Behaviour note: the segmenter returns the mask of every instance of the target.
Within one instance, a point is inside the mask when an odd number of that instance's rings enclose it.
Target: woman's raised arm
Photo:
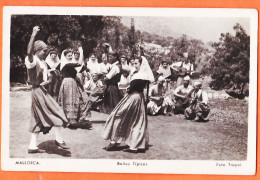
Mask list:
[[[27,50],[28,59],[31,63],[33,62],[34,46],[35,37],[38,31],[40,31],[40,30],[39,26],[35,26],[33,29],[33,31],[28,45]]]

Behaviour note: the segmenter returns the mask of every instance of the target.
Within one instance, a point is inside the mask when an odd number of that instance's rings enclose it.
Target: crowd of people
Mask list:
[[[160,114],[170,116],[174,114],[184,114],[185,118],[196,121],[206,121],[210,110],[208,103],[207,93],[201,89],[202,83],[199,81],[194,82],[192,87],[190,78],[194,70],[193,65],[189,60],[188,54],[184,53],[185,61],[178,62],[171,64],[167,61],[162,61],[157,72],[153,73],[144,54],[139,46],[139,53],[128,60],[125,55],[114,51],[108,43],[103,43],[104,51],[101,56],[102,63],[98,62],[97,53],[90,53],[88,57],[83,58],[83,48],[62,50],[61,58],[58,57],[58,52],[54,50],[49,51],[47,46],[42,40],[35,41],[35,37],[40,30],[37,25],[33,30],[27,51],[27,56],[25,62],[28,78],[27,82],[32,85],[32,117],[30,123],[31,140],[29,146],[28,153],[40,153],[44,151],[37,147],[37,138],[40,132],[48,133],[52,127],[55,131],[56,138],[55,142],[58,147],[65,149],[69,148],[62,138],[62,127],[73,129],[81,128],[86,129],[91,129],[92,123],[88,120],[91,115],[91,110],[98,111],[109,115],[105,125],[103,136],[106,140],[110,140],[110,144],[103,149],[110,151],[114,151],[119,144],[126,144],[125,152],[136,153],[147,150],[149,137],[148,132],[148,124],[147,115],[155,116]]]

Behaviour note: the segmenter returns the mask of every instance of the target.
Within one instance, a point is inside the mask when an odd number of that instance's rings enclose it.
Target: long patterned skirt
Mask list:
[[[39,132],[43,132],[45,134],[49,132],[49,131],[53,126],[58,127],[65,126],[68,122],[68,121],[62,109],[58,104],[50,95],[43,91],[42,87],[32,88],[32,93],[31,98],[32,96],[31,117],[32,117],[30,123],[29,132],[35,133]]]
[[[103,136],[107,140],[112,140],[118,143],[124,143],[132,148],[139,149],[145,149],[148,144],[149,137],[147,128],[148,124],[147,115],[145,106],[144,97],[143,93],[133,92],[134,93],[124,96],[123,98],[114,109],[107,119]]]
[[[75,123],[81,120],[86,120],[89,115],[90,117],[90,109],[91,103],[89,102],[87,94],[82,90],[74,78],[64,78],[62,82],[61,87],[59,92],[58,101],[59,104],[62,108],[67,118],[71,124]]]

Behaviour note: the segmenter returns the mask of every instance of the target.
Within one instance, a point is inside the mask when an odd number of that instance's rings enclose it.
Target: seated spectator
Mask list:
[[[208,105],[208,97],[206,92],[201,89],[202,84],[200,83],[202,82],[195,82],[194,85],[194,90],[191,94],[191,102],[189,107],[185,109],[185,110],[184,114],[187,119],[198,121],[203,121],[207,120],[210,110],[209,106]]]
[[[172,116],[171,115],[171,114],[173,103],[167,91],[168,87],[164,85],[165,80],[163,76],[160,76],[158,79],[158,83],[152,86],[149,92],[149,99],[150,101],[147,106],[148,114],[153,115],[157,115],[161,113],[164,115]],[[166,83],[168,84],[167,81]]]
[[[190,97],[191,94],[193,90],[193,88],[190,84],[189,86],[190,81],[190,77],[189,76],[185,76],[187,77],[184,77],[183,85],[181,85],[175,89],[174,94],[176,103],[175,104],[174,113],[177,114],[183,114],[185,109],[188,107],[189,107]]]
[[[85,91],[89,94],[89,99],[92,105],[91,104],[91,109],[95,109],[98,110],[100,109],[101,102],[102,103],[104,87],[102,81],[98,79],[98,74],[93,74],[91,79],[87,81],[86,82],[84,86]]]
[[[97,73],[97,74],[101,74],[101,68],[99,63],[98,62],[97,57],[95,53],[90,53],[89,59],[87,63],[87,68],[88,68],[91,75]]]

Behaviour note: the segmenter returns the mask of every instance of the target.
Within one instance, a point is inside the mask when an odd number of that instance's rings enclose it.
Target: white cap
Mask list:
[[[201,82],[200,81],[196,81],[195,83],[194,81],[194,86],[201,85]]]
[[[201,86],[203,84],[199,81],[196,81],[194,84],[194,86]]]
[[[186,76],[185,75],[184,80],[189,81],[190,81],[190,77],[188,76]]]

